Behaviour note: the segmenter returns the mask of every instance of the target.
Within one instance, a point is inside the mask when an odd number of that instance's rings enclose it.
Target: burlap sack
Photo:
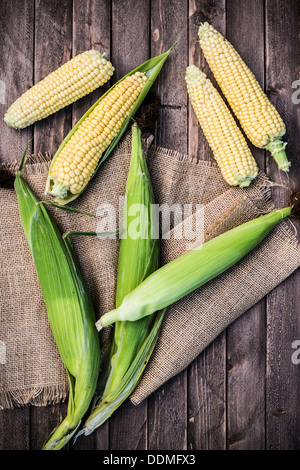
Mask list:
[[[0,189],[1,257],[0,292],[0,408],[7,408],[26,404],[43,405],[57,402],[67,397],[68,391],[67,378],[52,336],[34,268],[19,219],[16,197],[12,189]],[[158,342],[142,379],[131,398],[136,405],[170,378],[185,368],[228,325],[291,274],[300,265],[300,253],[296,236],[285,221],[253,252],[228,272],[170,307],[165,317]],[[148,154],[148,162],[157,204],[193,204],[194,210],[190,220],[196,220],[200,203],[204,205],[205,240],[273,208],[269,181],[262,173],[248,189],[230,188],[224,181],[216,165],[203,161],[197,162],[173,151],[152,146]],[[119,243],[118,239],[101,239],[80,236],[72,239],[84,275],[93,300],[97,317],[114,307],[115,284]],[[114,207],[117,222],[119,217],[119,196],[124,195],[131,150],[130,132],[92,181],[83,195],[71,205],[93,213],[103,204],[109,204]],[[96,231],[99,220],[83,215],[66,212],[47,206],[62,231]],[[39,155],[28,158],[23,174],[39,198],[44,199],[43,193],[49,161],[48,156]],[[192,240],[176,239],[176,227],[169,232],[170,238],[162,238],[162,263],[167,262],[190,248]],[[151,137],[144,141],[145,150],[150,145]],[[103,346],[106,340],[105,332],[101,340]],[[17,165],[8,168],[15,170]]]

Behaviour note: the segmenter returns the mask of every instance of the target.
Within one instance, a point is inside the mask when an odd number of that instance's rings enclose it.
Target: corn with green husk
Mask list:
[[[160,268],[146,279],[136,288],[125,297],[119,307],[103,315],[96,324],[98,330],[115,322],[128,320],[135,321],[150,315],[154,312],[167,307],[216,277],[234,265],[253,249],[283,220],[290,216],[293,207],[288,207],[276,210],[243,224],[219,236],[188,252]]]
[[[227,183],[233,186],[247,187],[258,174],[258,168],[245,139],[242,133],[238,127],[230,111],[220,95],[206,75],[195,65],[187,67],[185,79],[190,100],[198,120],[205,136],[212,150],[223,177]]]
[[[159,241],[156,235],[157,230],[152,215],[152,209],[154,202],[152,187],[144,153],[142,147],[141,132],[135,123],[132,128],[132,153],[126,188],[125,206],[123,221],[123,231],[120,246],[117,278],[116,297],[116,307],[120,305],[125,296],[136,287],[153,272],[158,269],[160,256]],[[121,321],[115,324],[108,375],[102,395],[92,410],[84,425],[83,429],[79,434],[89,434],[103,423],[121,404],[132,392],[136,386],[142,374],[156,342],[164,312],[160,311],[135,322]],[[138,233],[135,233],[132,227],[138,228]]]
[[[107,61],[105,53],[101,55],[97,50],[89,50],[77,55],[25,92],[12,104],[5,114],[4,120],[8,125],[17,129],[22,129],[50,115],[67,106],[93,91],[107,82],[113,74],[114,68],[111,63]]]
[[[78,122],[62,142],[51,162],[46,185],[46,193],[51,194],[59,204],[66,204],[79,196],[86,187],[100,166],[111,153],[126,130],[132,118],[139,108],[160,71],[171,50],[151,59],[141,65],[126,75],[108,90],[85,114]]]
[[[69,382],[69,397],[67,415],[44,445],[43,450],[57,450],[62,448],[70,439],[78,427],[90,404],[97,385],[100,362],[100,350],[98,333],[95,327],[95,317],[93,307],[71,244],[68,238],[64,239],[61,235],[58,228],[46,210],[43,204],[38,201],[21,174],[25,153],[15,180],[15,190],[17,195],[21,220],[29,247],[36,269],[50,324],[59,352],[67,373]]]
[[[281,140],[286,131],[284,122],[275,108],[271,103],[264,92],[253,74],[229,41],[225,39],[222,35],[209,24],[206,22],[200,25],[198,32],[200,45],[206,59],[212,72],[224,95],[250,141],[257,147],[266,149],[270,151],[280,170],[289,171],[290,163],[287,158],[285,151],[286,143]]]

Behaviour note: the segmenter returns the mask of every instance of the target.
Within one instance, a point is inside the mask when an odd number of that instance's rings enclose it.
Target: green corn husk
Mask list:
[[[151,214],[154,197],[149,174],[141,141],[141,132],[135,123],[132,127],[132,153],[126,188],[126,202],[124,210],[123,233],[120,246],[117,278],[116,299],[116,307],[120,305],[124,297],[159,267],[160,251],[158,238],[152,237],[154,228]],[[156,342],[164,312],[164,310],[135,322],[120,321],[115,324],[113,341],[111,351],[108,376],[102,395],[84,424],[83,430],[79,434],[89,434],[103,423],[121,404],[132,392],[136,386],[142,374]],[[132,223],[138,226],[140,237],[132,237],[128,230]],[[139,212],[139,217],[135,214],[130,215],[131,210],[138,206],[146,209]]]
[[[293,207],[288,207],[276,210],[241,225],[209,241],[163,266],[150,276],[134,290],[126,296],[119,307],[103,315],[96,324],[98,330],[115,322],[128,320],[135,321],[163,308],[167,307],[214,278],[234,265],[259,244],[270,232],[279,223],[290,216]]]
[[[96,388],[100,364],[100,349],[99,338],[95,325],[95,316],[92,304],[70,241],[62,237],[58,228],[46,210],[43,204],[38,201],[21,174],[25,155],[25,151],[14,184],[18,200],[20,216],[30,251],[34,261],[50,324],[60,355],[67,372],[69,383],[69,396],[67,416],[44,444],[43,450],[59,450],[68,442],[78,427],[90,404]]]
[[[125,120],[117,136],[113,140],[102,156],[96,169],[92,177],[93,178],[101,165],[107,159],[114,149],[124,134],[129,125],[131,120],[138,110],[161,70],[169,54],[176,43],[170,49],[162,54],[150,59],[134,69],[116,83],[94,103],[90,109],[86,112],[64,139],[58,149],[51,162],[46,183],[45,193],[51,194],[51,190],[54,183],[50,175],[51,170],[55,160],[65,145],[76,131],[81,123],[86,119],[93,110],[108,93],[119,83],[127,77],[137,72],[143,72],[148,78],[147,82],[146,82],[131,111]],[[62,205],[67,204],[75,199],[85,190],[86,186],[82,191],[76,194],[68,193],[65,198],[55,197],[55,200]]]

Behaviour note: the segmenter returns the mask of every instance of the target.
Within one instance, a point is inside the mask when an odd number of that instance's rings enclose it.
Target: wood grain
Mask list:
[[[219,89],[204,57],[200,49],[198,34],[198,29],[200,24],[206,21],[212,24],[216,29],[225,35],[226,27],[226,5],[225,0],[210,1],[202,0],[191,0],[189,3],[189,65],[194,64],[200,68],[211,80],[218,90]],[[214,161],[213,154],[203,134],[189,100],[188,105],[188,153],[193,157]]]
[[[196,359],[191,366],[188,378],[188,411],[189,415],[188,428],[188,448],[193,449],[218,450],[226,448],[226,336],[224,331],[213,343],[213,344]],[[226,22],[226,6],[223,0],[206,2],[208,1],[190,1],[189,16],[189,64],[195,64],[203,70],[217,86],[200,49],[198,37],[198,28],[201,23],[206,21],[225,34]],[[189,133],[188,138],[188,153],[193,157],[213,161],[214,157],[210,148],[199,125],[189,101],[188,110]]]
[[[243,450],[248,449],[259,450],[264,448],[265,438],[265,317],[265,301],[263,300],[251,309],[227,329],[227,414],[228,418],[227,427],[227,449]],[[263,0],[246,1],[228,0],[226,4],[226,37],[238,51],[242,58],[252,71],[264,89],[264,4]],[[265,170],[265,154],[264,150],[256,148],[247,140],[249,147],[261,170]],[[256,33],[252,34],[254,28]]]
[[[72,58],[72,1],[66,0],[60,2],[50,1],[45,5],[42,1],[36,0],[35,5],[34,65],[34,83],[37,83],[50,73]],[[45,119],[34,124],[33,153],[48,152],[53,155],[56,151],[60,143],[71,128],[71,105]],[[43,407],[32,407],[30,416],[31,418],[31,446],[35,449],[41,448],[51,432],[56,428],[66,414],[67,410],[67,403],[63,403],[55,406]]]
[[[226,335],[222,332],[200,355],[188,368],[188,450],[226,450],[226,353]]]
[[[299,373],[299,365],[293,364],[291,357],[293,350],[291,346],[294,340],[300,339],[300,329],[299,312],[300,296],[299,289],[300,275],[299,270],[287,280],[270,293],[267,298],[267,375],[266,390],[267,398],[266,445],[268,449],[300,449],[299,398],[300,394]],[[296,129],[299,129],[300,122],[299,105],[293,103],[292,98],[293,89],[292,84],[299,76],[300,54],[296,42],[300,29],[300,7],[299,2],[292,0],[287,3],[279,0],[271,1],[267,0],[265,13],[266,21],[266,88],[270,99],[277,108],[286,124],[287,132],[284,140],[289,143],[286,149],[288,157],[292,163],[289,178],[282,172],[278,170],[276,164],[270,157],[267,161],[267,170],[271,179],[288,186],[293,190],[299,187],[299,141]],[[280,187],[273,192],[276,203],[281,205],[288,202],[289,192]]]
[[[155,93],[161,98],[161,105],[155,138],[155,143],[187,153],[187,139],[186,135],[187,117],[186,94],[184,79],[184,75],[187,62],[187,5],[179,0],[168,2],[163,2],[159,0],[151,0],[151,57],[164,52],[180,37],[180,40],[169,56],[154,86]],[[187,448],[187,424],[186,420],[187,412],[186,394],[187,390],[187,372],[183,371],[176,377],[167,382],[163,387],[149,398],[148,417],[148,449],[153,450],[164,449],[168,450],[175,449],[179,450]],[[178,28],[173,28],[176,23]]]
[[[8,108],[20,95],[33,85],[33,63],[34,59],[33,54],[34,30],[34,0],[23,2],[17,0],[13,0],[9,2],[1,2],[0,7],[0,15],[1,33],[0,42],[1,74],[0,78],[4,84],[4,99],[0,100],[6,102],[0,104],[1,118]],[[2,118],[0,121],[0,131],[1,135],[0,144],[0,157],[1,161],[10,161],[19,160],[26,146],[32,137],[32,128],[28,128],[23,130],[16,130],[6,125]],[[29,151],[31,151],[31,142],[29,145]]]
[[[179,38],[152,90],[162,101],[156,126],[155,143],[201,159],[212,160],[212,155],[188,100],[184,78],[186,66],[193,63],[201,67],[216,84],[200,50],[197,34],[199,23],[207,20],[228,37],[252,70],[286,123],[287,154],[292,163],[289,177],[279,171],[271,156],[249,144],[259,166],[276,183],[298,190],[300,171],[300,145],[299,141],[300,105],[292,101],[293,82],[299,79],[300,59],[298,40],[300,29],[300,3],[296,0],[191,0],[141,0],[138,4],[133,0],[88,1],[70,0],[8,0],[0,2],[0,108],[2,116],[10,104],[24,91],[77,53],[93,48],[106,53],[116,69],[111,84],[149,57],[164,52]],[[298,270],[228,328],[185,370],[170,380],[136,408],[127,400],[103,426],[91,435],[77,440],[75,447],[70,444],[65,449],[86,450],[205,450],[300,449],[300,419],[299,411],[300,397],[299,365],[292,362],[292,342],[300,339],[299,290],[300,274]],[[0,160],[8,162],[19,158],[30,139],[29,151],[54,151],[71,127],[110,84],[107,85],[43,121],[20,131],[12,130],[0,119]],[[67,403],[53,406],[17,408],[0,412],[0,450],[39,450],[45,438],[65,415]],[[273,192],[276,205],[281,206],[288,202],[289,190],[275,186]]]
[[[112,31],[116,31],[112,38],[111,51],[113,63],[118,64],[114,78],[115,81],[121,78],[137,66],[141,64],[149,58],[149,7],[148,2],[144,0],[140,2],[138,9],[134,0],[127,0],[125,1],[113,1],[112,6]],[[147,400],[138,407],[135,407],[128,401],[124,403],[121,409],[110,418],[110,449],[116,450],[127,449],[138,449],[145,448],[147,441],[147,428],[145,424],[147,421]],[[139,24],[138,28],[133,27],[134,24]],[[141,16],[139,10],[144,13]]]
[[[1,64],[0,79],[5,85],[5,103],[0,104],[2,117],[8,108],[20,95],[33,85],[33,67],[34,21],[34,1],[20,2],[16,0],[9,2],[1,2],[0,9],[0,27],[2,33],[0,39],[0,56]],[[0,412],[0,449],[15,450],[27,450],[31,447],[30,438],[30,408],[26,407]],[[0,161],[7,162],[19,160],[32,136],[32,128],[28,128],[21,131],[10,128],[0,119]],[[32,152],[32,145],[30,141],[28,151]]]
[[[106,54],[109,60],[111,56],[111,7],[110,2],[101,2],[90,0],[83,2],[77,0],[73,2],[73,17],[72,40],[73,56],[90,49],[95,49],[102,53]],[[78,439],[72,448],[79,450],[93,450],[97,449],[102,450],[107,449],[109,445],[109,420],[89,436],[83,436]],[[72,105],[72,125],[74,125],[111,84],[107,83]]]

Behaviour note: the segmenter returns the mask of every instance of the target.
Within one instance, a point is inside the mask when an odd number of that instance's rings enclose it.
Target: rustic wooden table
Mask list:
[[[1,113],[25,90],[79,52],[91,48],[107,52],[116,69],[114,81],[145,60],[166,50],[179,38],[179,42],[167,62],[154,88],[162,100],[155,138],[157,144],[211,160],[212,156],[188,102],[184,77],[186,65],[192,63],[199,65],[211,76],[197,44],[197,25],[206,19],[227,36],[250,67],[285,120],[287,127],[288,155],[292,163],[289,179],[278,171],[274,162],[264,151],[251,147],[259,165],[273,181],[297,188],[300,173],[299,156],[299,140],[300,108],[294,82],[299,79],[300,61],[299,48],[300,2],[295,0],[97,0],[1,0],[0,5],[0,78],[6,85],[6,103],[0,103]],[[300,338],[299,305],[299,285],[300,275],[299,270],[223,332],[188,368],[166,384],[138,407],[125,403],[97,432],[86,438],[78,440],[73,449],[123,450],[128,449],[172,450],[221,449],[300,449],[300,366],[292,362],[292,343]],[[22,131],[15,131],[0,121],[0,161],[18,159],[31,137],[30,152],[54,152],[71,127],[100,94],[99,90],[88,97],[47,119]],[[0,412],[0,450],[39,449],[43,442],[65,413],[66,404],[46,407],[26,407]],[[285,190],[276,189],[275,196],[281,205],[288,195]]]

